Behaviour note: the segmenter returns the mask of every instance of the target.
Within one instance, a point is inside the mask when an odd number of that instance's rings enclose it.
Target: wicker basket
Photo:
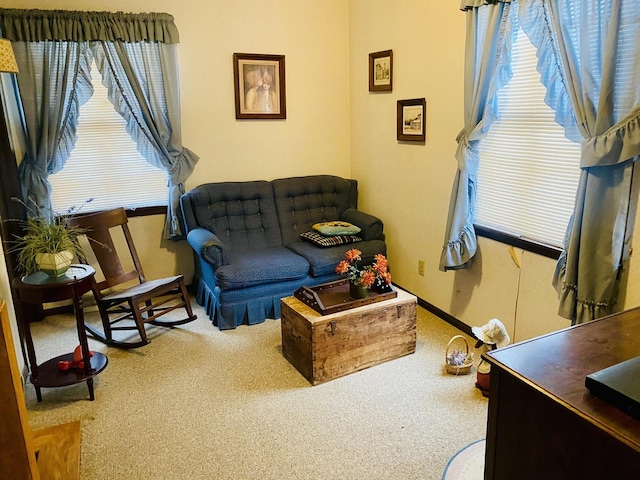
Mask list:
[[[473,365],[473,353],[469,351],[469,346],[464,336],[460,335],[456,335],[450,339],[445,352],[445,363],[444,367],[446,372],[453,375],[465,375],[470,373]]]

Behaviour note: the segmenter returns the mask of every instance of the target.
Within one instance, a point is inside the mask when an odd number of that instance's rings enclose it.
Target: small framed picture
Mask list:
[[[233,57],[234,65],[234,82],[236,119],[286,119],[285,60],[284,55],[270,55],[234,53]]]
[[[425,98],[417,98],[419,99],[401,100],[397,101],[397,140],[402,141],[425,142],[425,125],[426,103]]]
[[[392,50],[387,50],[369,54],[369,91],[392,91],[393,79],[393,54]]]

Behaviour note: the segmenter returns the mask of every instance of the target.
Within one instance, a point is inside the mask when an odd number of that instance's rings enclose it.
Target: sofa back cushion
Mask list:
[[[343,212],[349,208],[357,208],[357,181],[329,175],[317,175],[313,176],[283,178],[272,181],[276,207],[281,229],[283,244],[287,245],[300,240],[299,234],[312,230],[312,225],[316,223],[339,220]]]
[[[225,246],[233,251],[254,250],[283,245],[271,185],[268,181],[248,181],[246,182],[231,182],[209,183],[197,187],[190,192],[192,209],[198,226],[203,227],[212,232],[220,239]]]

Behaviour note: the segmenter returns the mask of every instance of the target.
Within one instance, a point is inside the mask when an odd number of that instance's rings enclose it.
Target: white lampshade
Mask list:
[[[11,43],[8,39],[0,38],[0,72],[13,73],[18,73],[18,68],[12,47]]]

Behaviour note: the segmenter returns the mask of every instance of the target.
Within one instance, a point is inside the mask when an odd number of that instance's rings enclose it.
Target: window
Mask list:
[[[153,206],[166,206],[168,200],[167,173],[151,164],[137,151],[136,144],[126,130],[126,121],[115,110],[107,95],[107,90],[101,81],[101,76],[94,62],[91,72],[94,95],[80,108],[76,145],[62,171],[48,177],[52,185],[52,203],[55,211],[62,212],[73,206],[79,207],[91,198],[95,199],[88,205],[82,207],[83,212],[93,211],[122,206],[129,209]]]
[[[544,102],[546,90],[540,81],[540,76],[536,69],[537,58],[535,49],[524,32],[518,28],[517,37],[512,49],[512,65],[513,77],[498,93],[500,118],[493,123],[486,138],[479,142],[479,169],[477,175],[477,200],[475,216],[475,223],[519,238],[561,248],[569,219],[572,213],[579,176],[580,145],[569,140],[564,135],[564,129],[554,121],[555,112]]]

